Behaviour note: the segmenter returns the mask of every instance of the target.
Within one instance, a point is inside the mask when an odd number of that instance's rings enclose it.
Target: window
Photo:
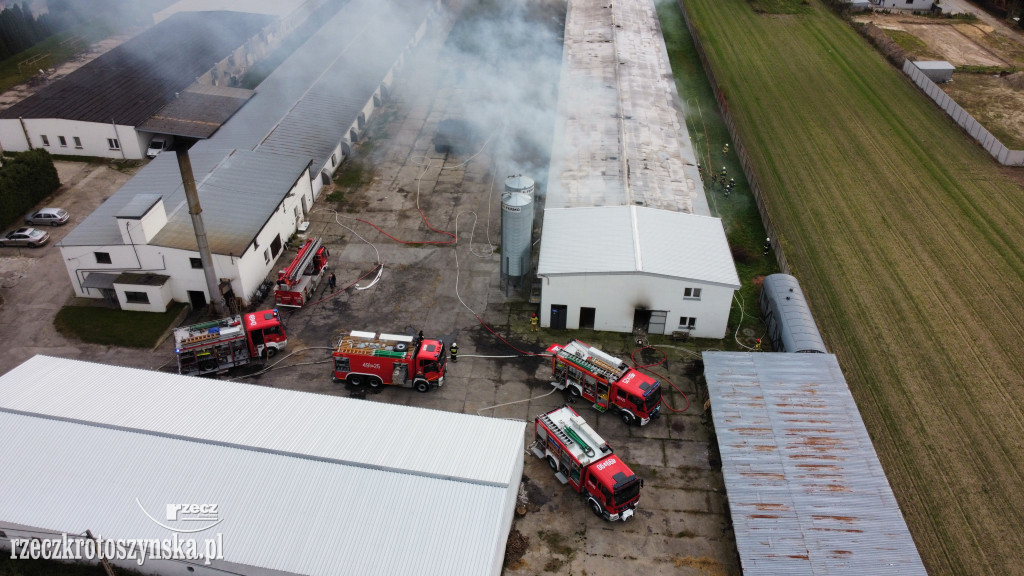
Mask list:
[[[58,140],[60,144],[61,147],[67,147],[67,141],[65,137],[63,136],[58,136]]]
[[[50,146],[49,140],[47,136],[46,135],[42,135],[40,136],[43,146]]]
[[[107,140],[109,149],[112,150],[120,150],[120,145],[118,139],[114,138],[108,138]]]
[[[79,149],[83,148],[82,143],[80,138],[76,136],[77,137],[73,137],[75,148]]]
[[[699,300],[701,297],[702,288],[684,288],[684,299],[692,299]]]
[[[264,250],[265,261],[268,265],[270,263],[271,259],[269,249]]]
[[[103,252],[94,252],[95,257],[97,264],[111,264],[112,262],[111,258],[109,253]]]
[[[202,269],[203,267],[202,261],[201,258],[190,258],[190,260],[191,268],[196,269]]]
[[[680,317],[679,324],[679,329],[695,329],[696,318],[694,317]]]
[[[279,233],[271,243],[270,248],[273,255],[275,258],[279,254],[282,248],[282,241]]]
[[[147,292],[125,291],[125,299],[127,303],[142,304],[149,304],[149,300]]]

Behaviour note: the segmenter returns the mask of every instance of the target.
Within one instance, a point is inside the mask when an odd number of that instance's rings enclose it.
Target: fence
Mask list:
[[[734,121],[728,108],[728,102],[714,75],[699,37],[696,33],[689,16],[684,2],[679,1],[686,25],[693,40],[704,70],[716,98],[720,112],[725,122],[733,142],[733,148],[739,160],[758,209],[766,234],[772,239],[771,246],[781,273],[791,274],[790,267],[783,251],[780,233],[776,230],[769,214],[767,202],[758,183],[755,171],[737,131]]]
[[[943,109],[955,122],[977,141],[1001,164],[1011,166],[1024,166],[1024,150],[1010,150],[994,136],[949,96],[922,71],[909,60],[905,60],[903,66],[903,72]]]

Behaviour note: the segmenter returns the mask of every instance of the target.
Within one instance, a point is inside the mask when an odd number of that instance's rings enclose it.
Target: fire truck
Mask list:
[[[341,338],[333,354],[334,364],[333,378],[336,383],[345,382],[353,386],[369,385],[372,389],[386,384],[414,388],[420,392],[427,392],[433,387],[442,387],[447,368],[444,340],[424,338],[421,331],[417,337],[371,332],[353,331]]]
[[[270,358],[287,346],[287,337],[277,310],[265,310],[174,329],[175,349],[180,375],[201,375],[225,370],[252,362],[262,357]]]
[[[638,422],[642,426],[659,416],[661,407],[661,387],[659,381],[628,366],[621,360],[578,340],[574,340],[564,346],[552,345],[547,350],[552,356],[553,384],[556,388],[567,391],[573,397],[581,397],[593,403],[593,407],[600,412],[613,411],[628,425]]]
[[[639,493],[643,483],[619,457],[614,454],[612,449],[569,405],[535,417],[535,439],[530,451],[539,458],[546,460],[555,473],[556,478],[563,484],[568,484],[577,492],[581,494],[596,515],[609,521],[624,520],[632,517],[639,500]]]
[[[278,306],[301,307],[310,299],[314,291],[320,283],[328,267],[328,260],[329,252],[319,238],[309,238],[299,249],[295,257],[288,267],[278,273],[277,286],[275,292],[275,301]]]

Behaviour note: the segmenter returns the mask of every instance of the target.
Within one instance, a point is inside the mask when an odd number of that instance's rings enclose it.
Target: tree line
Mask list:
[[[59,188],[60,182],[57,172],[50,154],[40,148],[34,150],[3,156],[3,164],[0,168],[0,230],[5,229],[10,224],[21,220],[29,210]]]

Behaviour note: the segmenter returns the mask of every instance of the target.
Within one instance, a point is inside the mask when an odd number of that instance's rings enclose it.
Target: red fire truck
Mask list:
[[[423,338],[422,332],[416,337],[392,334],[352,331],[341,339],[333,354],[334,362],[334,382],[345,382],[353,386],[369,385],[374,388],[384,385],[394,385],[414,388],[420,392],[427,392],[432,387],[442,387],[447,367],[444,340]]]
[[[633,515],[639,500],[639,493],[643,483],[619,457],[614,454],[612,449],[569,405],[535,417],[535,441],[531,447],[533,454],[539,458],[546,459],[560,482],[569,485],[584,498],[596,515],[610,521],[626,520]]]
[[[270,358],[287,346],[287,337],[277,310],[266,310],[193,325],[175,328],[174,333],[179,373],[187,375],[199,375],[226,370],[232,367],[247,364],[261,357]]]
[[[278,306],[301,307],[309,300],[325,274],[328,267],[328,260],[329,252],[319,238],[309,238],[299,249],[296,256],[287,268],[279,272],[275,294],[275,301]]]
[[[546,350],[553,355],[552,364],[554,380],[552,384],[559,389],[566,390],[574,397],[581,397],[593,403],[593,407],[600,412],[611,410],[619,415],[628,426],[636,422],[642,426],[659,416],[661,407],[661,387],[659,381],[628,366],[620,360],[579,340],[574,340],[564,346],[552,345]]]

